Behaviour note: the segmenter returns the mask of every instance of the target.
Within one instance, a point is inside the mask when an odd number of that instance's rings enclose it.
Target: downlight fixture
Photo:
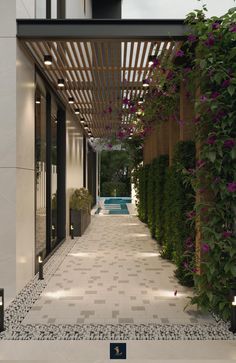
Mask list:
[[[41,101],[40,97],[36,97],[35,103],[38,104],[42,103],[41,102]]]
[[[48,66],[51,65],[52,65],[52,56],[50,55],[44,55],[44,64]]]
[[[144,102],[143,98],[140,98],[138,102],[139,105],[143,104]]]
[[[73,97],[69,97],[68,100],[69,105],[70,104],[74,104],[74,98]]]
[[[87,124],[85,124],[84,127],[85,130],[88,130],[89,129]]]
[[[83,116],[80,118],[80,123],[83,124],[85,123],[85,120]]]
[[[149,80],[148,79],[144,79],[142,83],[143,83],[143,87],[148,88],[149,86]]]
[[[156,56],[154,55],[149,55],[148,60],[148,65],[151,66],[153,65],[156,59]]]
[[[78,108],[75,109],[75,114],[78,115],[80,114],[80,109]]]
[[[63,87],[65,86],[65,82],[64,79],[58,79],[58,87],[62,88]]]

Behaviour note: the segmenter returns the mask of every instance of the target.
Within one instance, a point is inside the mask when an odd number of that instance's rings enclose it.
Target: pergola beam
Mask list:
[[[17,37],[31,39],[113,39],[142,39],[181,40],[185,38],[187,30],[187,26],[185,25],[183,20],[158,20],[114,19],[110,20],[84,19],[47,20],[45,19],[21,19],[17,21]]]

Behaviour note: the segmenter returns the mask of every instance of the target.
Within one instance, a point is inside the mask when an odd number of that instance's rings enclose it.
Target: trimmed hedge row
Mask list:
[[[194,250],[195,228],[194,224],[187,219],[187,213],[193,209],[195,196],[192,187],[184,182],[183,169],[194,168],[195,162],[195,146],[193,141],[184,141],[177,144],[175,148],[172,166],[168,168],[168,155],[163,155],[153,161],[152,164],[140,168],[138,172],[137,187],[139,201],[138,206],[138,214],[141,221],[148,224],[152,237],[155,238],[162,248],[162,257],[172,260],[177,265],[176,275],[182,284],[190,286],[193,284],[193,275],[195,252]]]

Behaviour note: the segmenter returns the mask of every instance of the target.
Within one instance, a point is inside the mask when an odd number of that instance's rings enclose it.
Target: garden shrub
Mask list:
[[[167,168],[168,168],[169,159],[168,155],[163,155],[159,156],[155,164],[155,190],[153,194],[155,201],[155,211],[154,209],[155,217],[155,235],[154,235],[157,241],[161,244],[163,243],[164,233],[164,217],[163,213],[164,197],[163,189],[165,184]]]
[[[103,182],[101,186],[101,196],[108,196],[117,197],[115,196],[122,197],[126,197],[130,196],[130,192],[127,189],[127,184],[122,182]]]
[[[139,217],[142,222],[147,223],[148,221],[148,214],[147,189],[148,181],[149,169],[150,165],[147,165],[140,167],[137,174],[137,188],[139,201],[137,206],[138,214]]]
[[[155,199],[156,177],[156,158],[152,163],[149,168],[147,186],[147,209],[148,217],[147,215],[148,226],[152,236],[153,238],[155,234],[155,227],[156,223],[155,218],[155,206],[156,208]]]

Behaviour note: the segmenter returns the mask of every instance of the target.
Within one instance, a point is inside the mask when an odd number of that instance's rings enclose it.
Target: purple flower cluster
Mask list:
[[[236,182],[231,182],[227,184],[227,191],[231,193],[232,193],[236,192]]]
[[[203,243],[201,247],[203,253],[208,253],[210,251],[210,247],[207,243]]]
[[[208,138],[206,142],[206,143],[210,145],[214,145],[216,141],[216,139],[217,139],[215,134],[211,134]]]
[[[224,147],[229,149],[233,149],[236,144],[235,140],[233,139],[227,139],[224,143],[223,145]]]
[[[208,38],[205,42],[204,44],[208,47],[210,47],[214,46],[215,42],[214,36],[211,34],[209,34]]]

